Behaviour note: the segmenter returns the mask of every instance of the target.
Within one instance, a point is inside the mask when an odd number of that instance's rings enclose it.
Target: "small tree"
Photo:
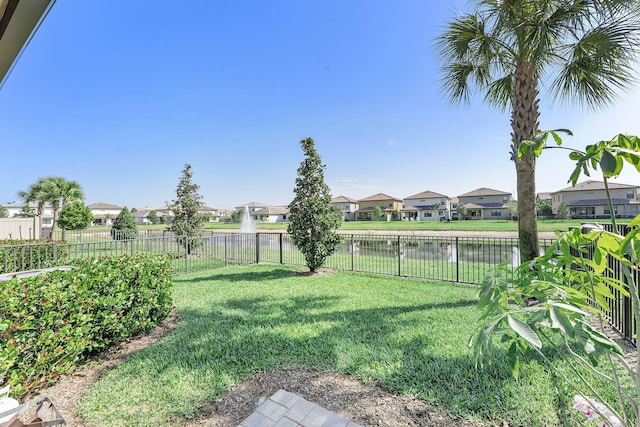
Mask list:
[[[568,219],[570,216],[570,211],[568,206],[563,202],[561,202],[558,207],[556,214],[556,219]]]
[[[465,207],[464,203],[459,203],[456,209],[456,213],[457,213],[459,219],[464,219],[467,212],[466,205]]]
[[[159,220],[157,214],[158,213],[154,210],[153,210],[149,212],[148,217],[149,221],[153,224],[157,224]]]
[[[59,226],[64,230],[79,230],[87,228],[95,219],[89,207],[81,202],[74,202],[63,207],[60,212],[58,220]]]
[[[380,206],[375,206],[373,214],[374,218],[372,219],[380,220],[382,216],[382,210]]]
[[[36,209],[28,204],[24,204],[21,209],[15,216],[15,217],[24,218],[32,218],[36,217]]]
[[[518,215],[518,202],[513,200],[508,203],[507,208],[508,214],[509,212],[510,219],[512,219]]]
[[[0,218],[8,218],[9,216],[9,212],[7,208],[3,206],[0,206]]]
[[[305,157],[298,168],[294,191],[295,196],[289,207],[289,217],[288,232],[297,248],[301,251],[311,272],[315,271],[323,265],[327,257],[334,253],[340,244],[340,238],[336,231],[339,227],[341,222],[339,210],[331,204],[331,196],[329,188],[324,179],[324,173],[325,165],[322,164],[321,159],[314,147],[314,141],[310,137],[300,141]]]
[[[111,235],[114,240],[125,240],[132,239],[136,238],[138,233],[137,226],[135,219],[127,207],[124,207],[114,221],[111,231]]]
[[[171,204],[168,203],[170,209],[173,213],[174,217],[172,224],[167,229],[175,234],[178,238],[179,243],[184,246],[189,255],[197,242],[193,239],[202,236],[202,226],[203,218],[199,211],[203,203],[202,197],[198,192],[199,186],[192,182],[191,164],[185,164],[182,174],[176,189],[176,197]]]
[[[542,199],[537,202],[537,212],[539,216],[549,216],[553,215],[551,201],[547,199]]]

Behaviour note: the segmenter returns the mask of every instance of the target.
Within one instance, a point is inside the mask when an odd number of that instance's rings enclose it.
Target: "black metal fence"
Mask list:
[[[141,237],[129,240],[95,239],[87,242],[61,243],[38,243],[0,247],[0,274],[63,265],[80,258],[143,253],[168,254],[175,273],[188,273],[209,270],[235,264],[244,264],[265,262],[305,266],[304,255],[296,248],[288,234],[259,232],[250,234],[242,233],[231,234],[219,233],[197,238],[178,237],[171,235],[163,237]],[[436,280],[478,284],[501,263],[508,262],[517,266],[519,257],[518,240],[510,238],[436,237],[399,235],[353,235],[342,235],[342,244],[336,252],[326,260],[325,267],[339,270],[412,277]],[[553,240],[545,240],[540,242],[543,248],[551,244]]]

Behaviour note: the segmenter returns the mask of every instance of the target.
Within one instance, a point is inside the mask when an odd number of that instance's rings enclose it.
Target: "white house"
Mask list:
[[[13,202],[2,206],[7,209],[9,218],[19,218],[24,211],[24,209],[27,204],[23,202]],[[50,204],[46,204],[43,211],[42,220],[42,227],[51,227],[53,219],[53,210]],[[37,203],[31,203],[27,205],[32,209],[33,214],[37,214]]]
[[[337,196],[339,197],[332,198],[330,204],[336,207],[341,213],[342,219],[346,221],[350,221],[355,220],[355,212],[359,209],[359,205],[358,200],[353,199],[345,196]]]
[[[445,195],[427,190],[419,193],[403,198],[403,208],[401,211],[403,219],[420,221],[427,220],[437,221],[444,220],[449,220],[451,216],[450,198]]]
[[[258,210],[269,207],[268,206],[268,205],[258,202],[251,202],[238,206],[234,207],[236,212],[240,211],[244,212],[246,208],[249,214],[250,214]]]
[[[253,211],[250,214],[254,219],[256,221],[272,223],[279,222],[286,222],[289,211],[288,207],[284,206],[267,206],[267,207]]]
[[[88,207],[95,218],[93,224],[94,225],[111,225],[117,216],[119,215],[123,208],[119,206],[101,202],[88,205]]]
[[[606,194],[604,183],[600,181],[588,180],[566,188],[551,193],[552,209],[555,214],[562,202],[569,207],[571,217],[576,218],[603,218],[605,219],[610,217],[610,210]],[[614,210],[616,217],[634,217],[640,213],[640,202],[638,202],[638,192],[639,186],[608,182],[611,197]]]

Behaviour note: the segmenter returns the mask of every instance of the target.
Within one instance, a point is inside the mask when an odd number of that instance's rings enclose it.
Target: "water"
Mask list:
[[[241,221],[240,233],[255,233],[256,231],[256,225],[254,220],[252,219],[247,206],[245,206],[243,211],[243,215]]]

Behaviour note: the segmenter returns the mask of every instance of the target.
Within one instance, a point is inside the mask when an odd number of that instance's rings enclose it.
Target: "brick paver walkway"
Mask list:
[[[281,389],[264,402],[248,417],[237,427],[362,427],[361,425],[346,419],[315,404],[306,400],[299,396]]]

